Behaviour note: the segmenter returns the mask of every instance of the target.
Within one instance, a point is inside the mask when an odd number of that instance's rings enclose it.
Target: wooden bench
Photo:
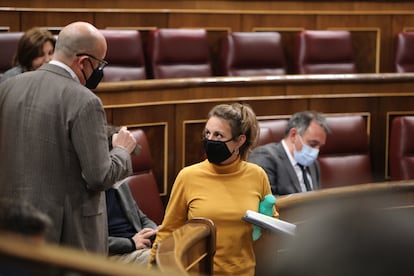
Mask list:
[[[312,222],[321,215],[325,215],[325,212],[333,212],[340,211],[342,206],[366,206],[373,209],[378,208],[382,211],[391,212],[387,214],[393,216],[411,217],[414,210],[414,180],[409,181],[401,181],[377,183],[372,183],[340,187],[324,189],[305,193],[300,193],[277,197],[276,202],[276,207],[279,213],[279,218],[297,225],[299,229],[305,226],[307,222]],[[258,242],[255,249],[257,261],[257,271],[256,275],[266,275],[267,272],[272,270],[277,262],[286,251],[287,247],[283,236],[267,232],[263,232],[263,236]],[[323,240],[323,234],[314,238]],[[343,226],[347,226],[346,221]]]

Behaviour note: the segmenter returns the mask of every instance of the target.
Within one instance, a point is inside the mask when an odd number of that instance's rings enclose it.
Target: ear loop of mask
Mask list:
[[[85,82],[87,82],[88,78],[87,78],[85,73],[83,69],[81,71],[83,75]],[[88,61],[91,66],[92,70],[94,70],[93,65],[89,58],[87,57],[86,57]]]

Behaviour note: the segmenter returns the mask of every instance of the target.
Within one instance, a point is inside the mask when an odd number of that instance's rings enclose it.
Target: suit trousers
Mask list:
[[[133,251],[129,253],[115,255],[111,255],[109,258],[112,260],[119,261],[125,263],[133,263],[146,266],[149,260],[149,256],[150,254],[151,248],[148,248],[144,249],[140,249]]]

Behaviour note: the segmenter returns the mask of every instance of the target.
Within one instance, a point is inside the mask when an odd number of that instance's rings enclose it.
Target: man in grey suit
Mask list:
[[[140,210],[132,195],[128,185],[128,180],[124,180],[106,191],[106,195],[109,232],[109,254],[111,259],[122,261],[128,263],[147,264],[149,257],[153,240],[154,240],[158,227],[147,215]]]
[[[261,166],[266,172],[268,176],[273,195],[283,195],[314,190],[320,188],[320,168],[316,159],[320,149],[326,142],[327,135],[330,131],[326,120],[320,113],[309,111],[302,111],[294,114],[289,120],[284,139],[279,143],[271,143],[255,148],[250,155],[248,160]]]
[[[98,97],[87,88],[95,88],[103,76],[104,59],[107,48],[105,38],[94,26],[85,22],[75,22],[61,29],[56,45],[53,60],[34,71],[28,72],[6,80],[0,84],[0,196],[13,198],[14,200],[27,201],[51,218],[53,225],[46,234],[46,241],[74,247],[84,250],[106,254],[108,250],[107,216],[104,191],[120,180],[132,173],[130,154],[136,146],[136,141],[130,132],[123,128],[113,136],[113,149],[109,151],[106,130],[106,116],[102,103]]]

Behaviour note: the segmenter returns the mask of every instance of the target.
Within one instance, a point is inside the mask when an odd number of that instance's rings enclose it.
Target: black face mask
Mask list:
[[[90,89],[95,89],[99,83],[102,79],[104,75],[103,70],[103,68],[99,67],[95,69],[94,69],[90,77],[87,80],[85,74],[82,70],[84,76],[86,80],[85,86]]]
[[[233,154],[229,150],[226,144],[228,142],[232,140],[233,139],[230,139],[226,141],[220,141],[205,139],[203,139],[204,148],[208,159],[210,163],[217,164],[217,165],[229,158]]]

